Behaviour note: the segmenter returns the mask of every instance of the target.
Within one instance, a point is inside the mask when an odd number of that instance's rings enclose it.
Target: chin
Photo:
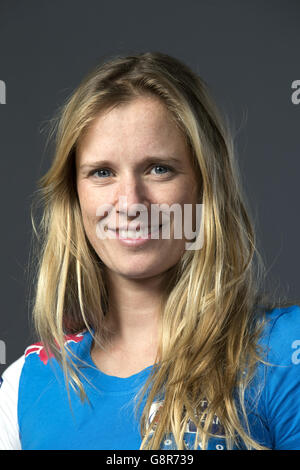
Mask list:
[[[144,279],[161,275],[169,270],[173,266],[175,265],[180,257],[180,253],[176,253],[167,251],[163,256],[161,252],[149,254],[151,253],[135,253],[122,255],[121,253],[117,256],[112,257],[100,256],[108,271],[117,275],[130,279]]]
[[[160,264],[154,262],[154,261],[146,263],[138,262],[140,263],[135,263],[127,259],[124,265],[120,262],[114,266],[106,266],[110,271],[115,273],[125,278],[132,279],[144,279],[155,276],[160,275],[166,271],[170,266],[163,266],[160,262]]]
[[[147,268],[143,269],[142,268],[138,269],[133,269],[121,271],[119,269],[118,274],[126,278],[131,279],[146,279],[150,277],[153,277],[160,274],[166,270],[153,269],[153,266],[152,268],[146,269]]]

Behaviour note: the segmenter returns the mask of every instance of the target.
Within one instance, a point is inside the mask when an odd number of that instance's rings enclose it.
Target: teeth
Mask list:
[[[120,236],[126,238],[137,238],[144,234],[144,235],[148,233],[146,232],[128,231],[124,230],[120,230],[119,233]]]
[[[147,236],[150,231],[150,233],[151,235],[151,227],[147,228],[145,228],[139,231],[131,230],[119,230],[119,236],[123,238],[138,238]],[[154,227],[152,229],[152,233],[154,233],[156,232],[158,228]]]

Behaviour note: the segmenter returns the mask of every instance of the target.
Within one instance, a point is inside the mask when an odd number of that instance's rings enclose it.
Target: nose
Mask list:
[[[116,212],[122,217],[128,216],[128,221],[136,218],[140,213],[148,210],[148,205],[144,187],[142,182],[137,176],[133,175],[129,176],[127,175],[123,180],[119,182],[119,185],[117,193],[117,200],[115,203]]]

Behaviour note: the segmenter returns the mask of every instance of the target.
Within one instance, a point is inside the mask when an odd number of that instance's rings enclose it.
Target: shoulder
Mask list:
[[[297,304],[284,308],[278,308],[266,312],[267,323],[264,332],[261,344],[266,345],[266,354],[263,358],[266,362],[261,367],[262,373],[260,377],[264,384],[263,399],[263,412],[270,435],[273,449],[300,450],[300,308]]]
[[[60,383],[65,383],[64,373],[60,362],[48,348],[47,350],[42,342],[36,342],[27,347],[24,353],[24,364],[20,380],[20,401],[22,410],[24,410],[28,404],[32,403],[35,399],[38,400],[41,393],[50,386]],[[86,350],[88,350],[92,338],[89,332],[86,330],[81,332],[64,336],[64,346],[67,358],[74,363],[82,358]]]
[[[39,341],[28,346],[21,357],[7,368],[4,372],[1,379],[0,398],[0,449],[21,449],[22,436],[24,417],[33,410],[35,418],[39,416],[41,397],[45,396],[46,401],[53,390],[56,389],[58,384],[64,383],[63,376],[63,371],[52,353],[47,353],[44,345]],[[85,331],[72,335],[66,335],[64,345],[68,346],[67,355],[69,351],[79,357],[82,355],[81,344],[88,344],[89,335]]]
[[[11,384],[15,382],[19,379],[24,363],[25,359],[25,355],[24,354],[21,356],[6,368],[2,375],[2,380],[0,384],[1,389],[3,389],[4,383],[11,383]]]
[[[283,308],[276,308],[266,312],[266,323],[264,331],[262,335],[260,343],[266,347],[266,360],[272,362],[284,365],[300,364],[300,306],[296,305]]]
[[[9,366],[5,370],[2,375],[0,379],[0,404],[3,409],[4,403],[11,403],[13,399],[17,396],[18,392],[20,378],[23,368],[25,360],[25,356],[23,355],[20,357]]]
[[[0,379],[0,449],[5,450],[19,450],[20,448],[18,417],[18,401],[20,377],[23,369],[25,358],[23,354],[20,358],[15,361],[5,370]]]
[[[34,402],[46,387],[54,378],[53,368],[49,367],[53,355],[47,354],[42,342],[37,342],[27,347],[23,355],[7,367],[0,378],[0,450],[21,450],[21,442],[20,437],[21,431],[20,420],[26,411]],[[65,344],[72,345],[71,349],[76,352],[76,346],[80,344],[85,337],[85,332],[72,335],[65,336]],[[51,365],[55,364],[54,359]]]
[[[24,356],[24,363],[20,380],[20,399],[24,409],[24,403],[28,401],[25,397],[29,398],[29,402],[38,397],[43,390],[51,384],[61,382],[64,374],[60,361],[57,360],[52,352],[45,348],[43,342],[37,342],[30,345],[25,349]],[[81,358],[83,354],[84,346],[87,347],[90,341],[90,334],[86,330],[76,334],[64,335],[64,346],[68,358],[73,361],[77,358]]]
[[[32,344],[25,349],[24,355],[26,362],[33,362],[33,363],[37,362],[38,364],[43,363],[41,364],[47,365],[49,361],[54,357],[53,353],[47,352],[42,342],[37,342]],[[76,345],[80,343],[85,339],[87,339],[88,334],[87,330],[75,334],[65,335],[64,338],[65,339],[64,344],[65,346],[70,345],[72,352],[80,349]]]

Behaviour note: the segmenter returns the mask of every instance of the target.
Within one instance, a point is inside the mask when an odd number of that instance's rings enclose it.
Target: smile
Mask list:
[[[161,232],[162,225],[154,227],[144,227],[144,229],[139,231],[136,230],[110,229],[109,230],[115,233],[117,238],[119,242],[127,246],[139,246],[151,241],[151,235]]]

